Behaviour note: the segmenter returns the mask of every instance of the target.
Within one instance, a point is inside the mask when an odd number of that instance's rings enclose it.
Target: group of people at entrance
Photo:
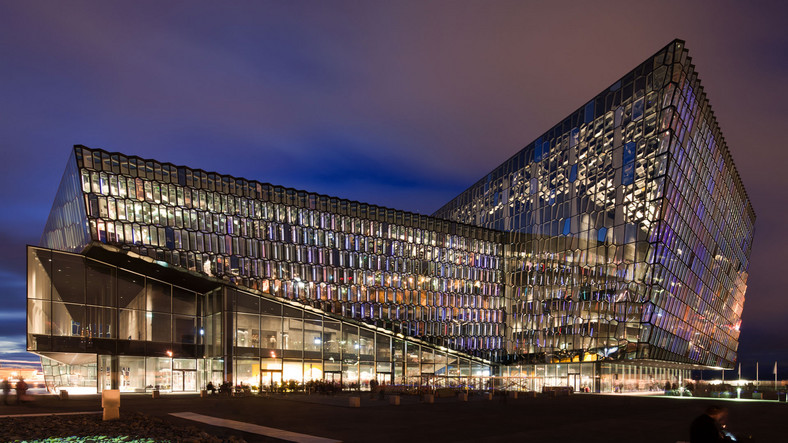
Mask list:
[[[24,401],[28,387],[27,383],[25,382],[23,378],[20,378],[15,385],[16,395],[16,404],[20,404]],[[9,400],[8,398],[11,391],[11,384],[7,377],[2,382],[3,400],[5,405],[9,405]]]

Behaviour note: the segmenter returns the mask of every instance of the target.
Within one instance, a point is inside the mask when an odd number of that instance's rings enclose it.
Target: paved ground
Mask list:
[[[704,399],[581,394],[563,398],[484,399],[473,395],[467,403],[454,398],[437,399],[434,404],[420,403],[418,397],[403,397],[399,406],[361,394],[361,408],[350,408],[348,394],[332,396],[292,394],[268,397],[244,397],[238,398],[173,395],[155,399],[140,395],[123,395],[120,411],[136,411],[158,416],[169,422],[200,427],[217,436],[241,436],[249,442],[269,442],[282,440],[178,418],[169,413],[189,412],[297,433],[349,442],[547,442],[672,442],[688,440],[688,424],[710,404],[722,404],[730,409],[729,428],[741,436],[750,435],[755,442],[786,441],[788,404],[771,401],[715,401]],[[0,415],[100,410],[100,398],[96,396],[73,397],[66,401],[42,396],[23,406],[0,406]]]

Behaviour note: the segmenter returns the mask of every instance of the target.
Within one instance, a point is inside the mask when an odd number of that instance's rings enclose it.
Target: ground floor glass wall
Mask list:
[[[81,355],[57,355],[58,360],[42,357],[41,360],[47,390],[51,392],[57,392],[61,389],[65,389],[73,393],[95,393],[97,384],[97,366],[95,358],[86,358]]]
[[[501,382],[495,384],[509,390],[542,392],[545,387],[570,387],[576,392],[590,392],[613,393],[662,391],[666,389],[675,389],[690,379],[690,369],[679,369],[646,364],[623,364],[595,362],[571,363],[532,365],[517,365],[501,367]]]
[[[617,393],[626,392],[652,392],[678,388],[683,386],[686,380],[691,380],[691,370],[675,368],[625,364],[610,364],[601,364],[600,383],[600,391]]]
[[[491,365],[487,361],[388,330],[306,305],[190,276],[156,274],[159,279],[146,275],[153,269],[144,263],[134,263],[134,271],[79,255],[30,247],[28,251],[29,269],[28,300],[28,350],[48,359],[52,386],[107,389],[116,385],[123,392],[195,392],[205,388],[210,380],[215,387],[227,382],[237,386],[242,384],[258,390],[284,387],[300,389],[310,382],[326,382],[349,389],[368,389],[373,379],[381,384],[403,386],[467,386],[480,389],[491,374]]]
[[[142,393],[157,390],[167,392],[198,392],[210,375],[211,364],[206,365],[205,360],[162,357],[118,356],[118,389],[122,392],[131,392]],[[51,393],[66,390],[72,393],[95,393],[112,387],[111,378],[112,356],[89,354],[68,354],[79,359],[82,364],[67,364],[43,355],[41,359],[47,387]],[[219,372],[219,384],[221,379],[221,372]]]
[[[359,359],[356,355],[336,358],[330,355],[326,358],[261,358],[237,357],[234,363],[234,384],[249,386],[253,392],[261,388],[265,391],[281,389],[297,389],[312,382],[327,382],[349,389],[369,390],[373,379],[379,384],[409,387],[468,387],[481,390],[492,373],[490,366],[423,345],[403,341],[386,335],[381,334],[370,341],[369,359]],[[216,373],[214,384],[222,378]],[[375,349],[373,344],[377,344],[381,348]]]
[[[237,386],[242,384],[254,391],[263,390],[300,388],[312,382],[327,382],[348,389],[369,389],[372,379],[380,384],[410,387],[423,386],[439,387],[464,386],[483,387],[483,379],[491,376],[492,369],[490,363],[469,356],[356,321],[349,321],[306,306],[276,300],[233,288],[225,290],[223,295],[235,310],[227,318],[233,322],[233,363],[231,382]],[[212,340],[213,332],[206,331],[206,343]]]
[[[484,389],[489,387],[490,367],[432,349],[427,352],[429,359],[420,359],[424,354],[415,352],[417,345],[407,344],[412,350],[409,359],[401,358],[394,361],[347,361],[265,358],[236,358],[234,364],[234,386],[248,386],[250,391],[301,390],[311,382],[327,382],[346,389],[371,389],[370,381],[375,380],[380,384],[407,387],[467,387],[471,389]],[[142,393],[158,390],[164,392],[197,392],[205,387],[210,380],[216,388],[223,383],[224,365],[223,359],[187,359],[163,357],[117,356],[118,388],[121,392]],[[95,393],[112,387],[112,355],[70,354],[78,357],[82,364],[67,364],[41,355],[47,386],[50,391],[68,390],[72,393]]]

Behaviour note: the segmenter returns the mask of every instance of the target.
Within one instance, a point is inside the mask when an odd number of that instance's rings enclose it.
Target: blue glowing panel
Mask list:
[[[586,123],[590,123],[594,118],[594,102],[592,101],[585,106],[584,115],[585,116],[584,121]]]

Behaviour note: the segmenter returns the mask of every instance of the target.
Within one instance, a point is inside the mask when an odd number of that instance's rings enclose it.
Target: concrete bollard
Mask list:
[[[485,393],[485,399],[488,400],[493,400],[493,394],[491,393]]]
[[[459,400],[463,402],[467,402],[468,400],[468,394],[463,392],[464,393],[459,393],[458,396]]]
[[[207,395],[207,390],[204,390],[204,389],[200,391],[200,397],[203,398],[207,397],[208,393]]]
[[[360,397],[356,396],[353,396],[349,397],[349,405],[350,407],[359,408],[360,406]]]
[[[389,400],[390,404],[395,405],[400,405],[400,395],[391,395],[389,398]]]
[[[67,390],[60,390],[58,396],[59,394],[59,399],[64,400],[68,400],[69,396],[69,395]]]
[[[434,394],[425,394],[424,397],[424,402],[426,403],[433,404],[434,402],[434,398],[435,398]]]
[[[102,394],[103,421],[119,419],[120,398],[120,394],[119,390],[103,390]]]
[[[511,391],[508,393],[511,398],[516,400],[518,397],[518,392],[516,391]]]
[[[152,391],[152,397],[153,399],[157,399],[160,398],[160,391],[157,389]]]

